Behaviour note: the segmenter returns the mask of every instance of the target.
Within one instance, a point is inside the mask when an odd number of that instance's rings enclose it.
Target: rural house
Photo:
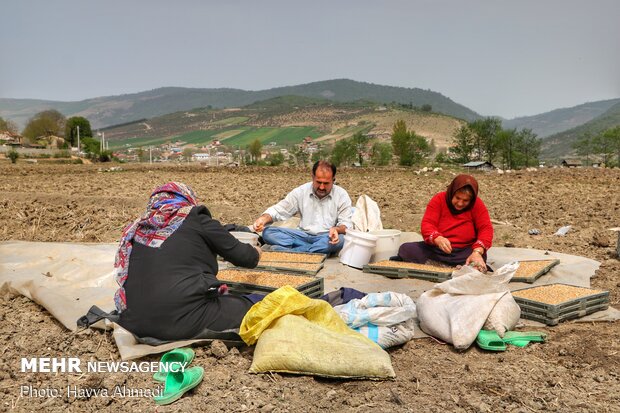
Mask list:
[[[492,171],[491,170],[495,169],[494,165],[487,161],[472,161],[462,165],[462,166],[468,169],[475,170]]]
[[[582,164],[581,160],[573,159],[564,159],[563,161],[562,159],[561,166],[564,167],[580,167],[583,165]]]

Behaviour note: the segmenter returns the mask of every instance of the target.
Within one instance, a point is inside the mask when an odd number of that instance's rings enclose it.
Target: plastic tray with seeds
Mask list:
[[[609,292],[595,289],[558,283],[531,287],[511,292],[521,309],[521,317],[541,322],[550,325],[556,325],[562,321],[581,317],[608,308],[609,304]]]
[[[435,265],[421,264],[399,261],[384,260],[365,265],[362,271],[380,274],[390,278],[414,278],[437,282],[441,282],[450,279],[455,268],[451,267],[444,267]]]
[[[324,282],[323,278],[307,276],[298,274],[281,272],[277,273],[268,271],[256,270],[225,269],[218,272],[217,277],[220,282],[227,284],[231,293],[240,295],[253,293],[264,294],[268,294],[283,286],[288,285],[292,286],[304,295],[314,298],[323,296]]]
[[[326,254],[316,253],[292,252],[270,251],[266,251],[261,254],[261,262],[285,262],[308,263],[323,263],[327,256]]]
[[[560,263],[560,259],[555,259],[553,260],[533,260],[521,261],[518,269],[512,278],[510,282],[521,282],[532,283],[540,277],[550,271],[552,268]]]
[[[256,268],[261,269],[266,271],[279,272],[291,272],[309,275],[314,276],[323,268],[323,263],[310,263],[288,262],[265,261],[260,260]]]

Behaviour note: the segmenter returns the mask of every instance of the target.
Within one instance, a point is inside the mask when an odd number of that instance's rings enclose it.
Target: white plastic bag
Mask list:
[[[415,324],[413,320],[416,316],[416,305],[410,297],[404,294],[392,292],[384,292],[382,293],[371,293],[360,299],[351,300],[346,304],[334,307],[336,311],[348,326],[352,328],[379,344],[382,348],[386,348],[404,343],[413,338]]]
[[[495,273],[483,274],[469,266],[464,266],[452,274],[453,278],[437,285],[432,289],[422,294],[417,303],[418,318],[420,322],[420,328],[425,332],[442,340],[453,344],[456,349],[463,350],[468,348],[475,340],[478,333],[502,298],[507,295],[512,298],[507,285],[519,266],[518,261],[501,266]],[[520,316],[520,308],[515,304],[500,305],[492,320],[493,327],[497,327],[499,331],[513,328]],[[508,304],[510,299],[505,299]]]
[[[476,295],[509,291],[508,284],[519,266],[519,262],[510,262],[492,273],[483,274],[471,266],[463,266],[459,269],[454,271],[451,279],[436,285],[433,287],[439,289],[448,294],[459,294]]]
[[[408,320],[391,326],[378,326],[371,323],[365,325],[354,329],[356,331],[367,337],[377,343],[384,349],[405,343],[414,337],[415,322],[412,318]]]

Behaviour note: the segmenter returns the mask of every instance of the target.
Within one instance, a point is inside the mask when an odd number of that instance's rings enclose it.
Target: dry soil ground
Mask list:
[[[66,330],[51,315],[28,299],[3,292],[0,313],[0,411],[230,411],[297,412],[320,411],[502,411],[521,412],[544,411],[620,411],[620,330],[617,323],[564,323],[547,329],[549,342],[500,353],[485,353],[474,346],[462,354],[431,339],[415,340],[389,351],[397,376],[394,381],[345,381],[283,375],[248,375],[253,348],[227,349],[217,344],[196,348],[196,364],[206,367],[206,378],[199,386],[173,405],[157,408],[150,399],[137,397],[78,398],[61,393],[58,397],[20,397],[20,386],[64,389],[68,386],[113,389],[117,384],[133,388],[156,388],[148,373],[106,374],[70,374],[20,373],[19,359],[27,356],[78,357],[82,360],[116,360],[120,358],[109,332],[85,330],[77,335]],[[292,188],[310,179],[308,169],[204,169],[196,167],[123,166],[121,171],[101,171],[99,165],[54,166],[2,164],[0,188],[0,240],[115,242],[124,224],[142,212],[151,189],[171,179],[191,184],[201,199],[222,222],[246,224]],[[603,262],[591,285],[611,291],[611,305],[620,308],[620,261],[614,257],[615,235],[606,228],[620,225],[620,170],[550,169],[531,172],[477,174],[483,198],[493,219],[508,223],[496,226],[495,245],[538,248],[589,257]],[[349,191],[353,200],[364,193],[379,202],[385,227],[417,232],[426,202],[432,194],[445,188],[453,176],[453,171],[416,175],[412,170],[386,169],[353,169],[338,172],[337,181]],[[564,224],[573,228],[565,237],[551,235]],[[542,230],[542,235],[530,236],[526,232],[533,227]]]

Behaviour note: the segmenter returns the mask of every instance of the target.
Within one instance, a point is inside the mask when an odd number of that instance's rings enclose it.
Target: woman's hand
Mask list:
[[[434,242],[436,246],[444,252],[448,254],[452,253],[452,247],[450,241],[446,238],[442,236],[438,236],[440,237],[435,238]]]
[[[474,249],[473,251],[467,259],[466,261],[466,265],[471,265],[483,273],[486,273],[487,269],[486,263],[485,262],[482,256],[482,251],[481,253],[479,249]]]

